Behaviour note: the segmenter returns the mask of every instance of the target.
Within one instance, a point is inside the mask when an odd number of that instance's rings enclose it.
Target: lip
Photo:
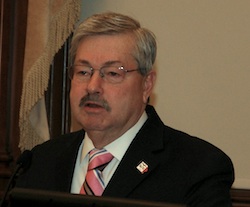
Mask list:
[[[104,106],[103,108],[102,104],[95,102],[89,102],[89,101],[84,104],[84,109],[88,111],[95,112],[97,112],[101,110],[104,110]]]

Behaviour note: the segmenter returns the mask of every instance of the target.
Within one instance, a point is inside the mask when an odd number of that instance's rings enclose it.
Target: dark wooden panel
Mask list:
[[[22,81],[22,77],[24,54],[25,40],[26,32],[28,0],[17,1],[13,0],[1,0],[1,4],[0,9],[1,13],[0,18],[0,60],[0,112],[1,116],[0,123],[0,197],[4,189],[12,172],[16,158],[20,155],[20,151],[18,147],[19,139],[19,129],[18,125],[19,115],[19,110],[21,97]]]

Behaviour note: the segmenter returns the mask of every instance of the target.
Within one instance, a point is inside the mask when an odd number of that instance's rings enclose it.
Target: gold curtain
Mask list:
[[[44,96],[48,86],[49,74],[50,65],[56,52],[59,50],[69,36],[73,31],[79,19],[80,13],[80,0],[29,0],[26,41],[24,62],[23,75],[23,84],[19,119],[20,137],[19,147],[21,151],[32,148],[36,145],[43,142],[49,138],[49,134],[45,107]]]

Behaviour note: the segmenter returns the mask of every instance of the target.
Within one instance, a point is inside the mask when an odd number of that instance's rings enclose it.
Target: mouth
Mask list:
[[[84,104],[85,107],[92,108],[103,108],[103,106],[97,103],[89,102],[88,102]]]

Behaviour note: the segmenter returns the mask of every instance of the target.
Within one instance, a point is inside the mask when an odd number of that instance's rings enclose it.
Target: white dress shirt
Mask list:
[[[136,124],[126,132],[120,137],[111,143],[105,146],[104,148],[114,156],[114,157],[110,163],[106,166],[102,173],[103,175],[103,179],[105,183],[105,187],[106,186],[111,178],[117,167],[124,155],[130,144],[135,137],[136,135],[147,119],[147,115],[145,111]],[[78,155],[76,161],[73,177],[71,187],[71,193],[78,194],[83,183],[84,182],[87,171],[88,161],[89,157],[88,155],[89,151],[95,148],[87,133],[85,133],[85,136],[79,148]]]

